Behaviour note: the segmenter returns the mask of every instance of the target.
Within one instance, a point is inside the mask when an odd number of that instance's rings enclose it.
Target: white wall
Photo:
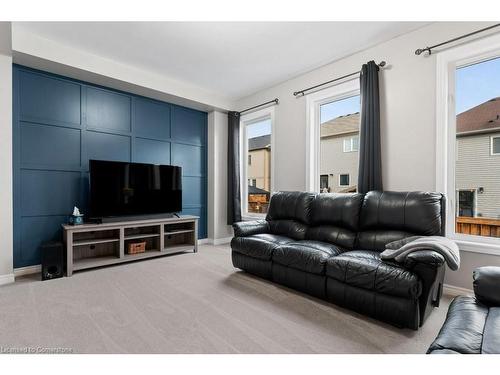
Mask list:
[[[227,139],[228,135],[227,128],[227,114],[216,111],[211,111],[208,116],[208,238],[215,244],[226,242],[232,235],[232,228],[226,224],[227,214]]]
[[[13,232],[12,163],[12,68],[11,45],[11,32],[10,23],[6,22],[0,22],[0,237],[1,241],[0,252],[0,284],[11,282],[14,280],[13,271]]]
[[[355,54],[250,96],[238,101],[236,109],[243,109],[277,97],[281,99],[275,113],[275,190],[304,190],[306,186],[305,162],[306,158],[306,98],[294,98],[292,92],[359,70],[362,64],[370,60],[378,62],[384,60],[389,64],[380,74],[382,155],[384,188],[388,190],[436,190],[436,151],[435,153],[436,133],[435,123],[436,113],[436,54],[428,57],[414,55],[415,49],[425,47],[486,26],[484,23],[436,23]],[[485,264],[500,265],[500,257],[462,252],[463,262],[460,272],[448,272],[446,283],[471,289],[471,275],[473,268]],[[325,48],[329,48],[325,37]]]

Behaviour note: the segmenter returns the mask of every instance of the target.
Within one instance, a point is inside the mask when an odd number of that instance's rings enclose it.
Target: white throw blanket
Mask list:
[[[386,250],[381,253],[381,259],[393,259],[398,262],[404,262],[409,253],[426,250],[431,250],[440,254],[444,257],[447,264],[451,270],[459,270],[460,262],[459,248],[455,242],[445,237],[437,236],[425,236],[421,237],[413,237],[406,239],[408,240],[397,241],[387,244]]]

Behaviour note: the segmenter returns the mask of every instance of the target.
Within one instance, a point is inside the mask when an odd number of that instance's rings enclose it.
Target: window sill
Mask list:
[[[266,214],[245,214],[247,215],[242,215],[242,220],[244,221],[248,221],[261,220],[266,218]]]
[[[492,255],[500,256],[500,245],[493,244],[480,242],[468,241],[460,239],[456,239],[450,238],[455,241],[459,247],[460,251],[476,253]]]

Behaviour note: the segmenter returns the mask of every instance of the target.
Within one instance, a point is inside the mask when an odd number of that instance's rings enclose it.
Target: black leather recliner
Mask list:
[[[500,267],[487,266],[476,269],[473,274],[474,297],[470,296],[457,296],[450,305],[446,319],[437,337],[428,350],[427,354],[500,354]]]
[[[444,259],[440,254],[430,251],[415,252],[408,256],[404,264],[382,261],[380,255],[387,243],[415,235],[442,235],[444,228],[444,196],[438,193],[416,192],[373,192],[365,194],[319,194],[300,192],[278,192],[273,194],[265,220],[247,221],[233,224],[234,236],[231,242],[233,266],[248,272],[398,326],[416,329],[421,326],[433,307],[439,305],[445,269]]]

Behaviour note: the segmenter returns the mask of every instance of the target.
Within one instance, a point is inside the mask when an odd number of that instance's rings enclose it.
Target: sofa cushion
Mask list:
[[[311,204],[316,194],[305,192],[292,192],[280,191],[272,194],[267,215],[265,219],[269,221],[280,220],[290,220],[297,221],[304,224],[308,224],[310,218]]]
[[[341,282],[360,288],[390,295],[414,299],[418,298],[422,291],[421,282],[415,274],[394,263],[385,262],[380,259],[380,253],[376,251],[360,250],[346,252],[327,260],[326,269],[326,275]]]
[[[474,297],[466,296],[458,296],[450,304],[446,319],[437,337],[428,349],[427,353],[444,353],[450,351],[463,354],[479,354],[482,352],[483,338],[483,333],[485,329],[485,325],[489,312],[488,307],[477,301]]]
[[[311,217],[310,222],[311,226],[317,226],[324,225],[341,227],[351,231],[358,231],[360,211],[364,195],[359,193],[320,193],[322,194],[317,194],[311,205]]]
[[[231,242],[232,249],[237,252],[254,258],[266,260],[270,260],[274,249],[279,246],[293,241],[294,240],[287,237],[271,234],[259,234],[246,237],[234,237]]]
[[[309,240],[313,240],[318,241],[325,242],[339,246],[345,249],[351,250],[354,248],[356,241],[356,233],[344,228],[335,226],[323,225],[312,227],[307,229],[305,238]]]
[[[269,232],[278,235],[289,237],[296,240],[300,240],[304,239],[308,228],[307,225],[295,220],[274,220],[269,222]]]
[[[315,241],[304,240],[302,241],[290,242],[284,245],[279,246],[274,250],[272,258],[273,262],[299,270],[316,274],[324,274],[326,261],[331,257],[342,253],[342,249],[332,244]]]
[[[389,192],[371,191],[365,195],[361,211],[357,248],[362,249],[383,251],[386,243],[416,235],[430,236],[431,235],[442,235],[442,221],[441,217],[443,196],[439,193],[427,192]]]

